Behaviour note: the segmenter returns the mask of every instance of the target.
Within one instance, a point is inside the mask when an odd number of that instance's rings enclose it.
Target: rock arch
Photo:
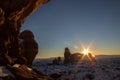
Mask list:
[[[19,62],[25,62],[20,60],[24,60],[24,59],[20,54],[20,47],[19,40],[20,30],[27,17],[37,10],[38,8],[49,1],[50,0],[1,0],[0,3],[0,63],[3,63],[3,65],[10,64],[14,64],[14,62],[13,58],[17,58],[20,59]],[[6,59],[6,61],[2,62],[2,60]]]

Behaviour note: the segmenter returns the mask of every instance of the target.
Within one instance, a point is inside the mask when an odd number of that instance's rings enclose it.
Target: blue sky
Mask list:
[[[72,52],[81,52],[82,50],[81,44],[87,48],[90,44],[90,51],[97,55],[102,55],[100,54],[108,55],[115,54],[113,55],[119,54],[120,56],[120,4],[120,0],[51,0],[50,2],[44,5],[40,8],[33,14],[28,18],[23,26],[21,31],[27,29],[31,30],[34,34],[37,42],[38,42],[39,46],[39,52],[38,57],[49,57],[63,55],[65,46],[70,48]]]

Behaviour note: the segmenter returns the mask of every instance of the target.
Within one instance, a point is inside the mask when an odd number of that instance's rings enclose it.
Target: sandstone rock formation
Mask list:
[[[62,60],[61,57],[56,58],[58,59],[59,64],[62,64]]]
[[[54,59],[53,58],[52,65],[60,65],[62,62],[61,57],[59,57]]]
[[[70,60],[71,63],[76,63],[80,61],[80,60],[83,55],[79,53],[73,53],[72,55],[71,53]]]
[[[65,49],[64,56],[64,62],[65,64],[70,63],[70,58],[71,54],[70,50],[66,47]]]
[[[27,60],[27,66],[32,67],[32,63],[36,56],[38,52],[38,45],[34,38],[34,37],[33,33],[29,30],[24,30],[26,31],[21,32],[20,37],[22,41],[21,40],[21,45],[22,49],[21,50],[22,54]]]
[[[88,55],[92,62],[96,62],[95,56],[94,56],[90,53],[88,53]]]
[[[44,77],[38,77],[41,76],[37,73],[28,70],[28,67],[26,65],[26,58],[20,54],[21,52],[20,47],[20,43],[19,39],[20,31],[21,28],[23,23],[25,22],[26,18],[39,8],[41,5],[46,3],[50,0],[0,0],[0,66],[7,66],[7,67],[11,72],[12,73],[16,76],[18,77],[14,79],[10,79],[9,77],[5,77],[1,78],[0,76],[0,79],[5,80],[49,80],[48,78]],[[15,63],[20,64],[20,67],[15,68],[12,66],[16,64]],[[24,65],[26,66],[23,66]],[[37,76],[38,75],[40,76]]]
[[[79,62],[80,60],[81,62],[81,59],[84,61],[95,62],[96,62],[95,56],[93,55],[94,54],[88,53],[88,55],[84,55],[83,53],[73,53],[71,54],[70,50],[67,48],[65,48],[64,57],[64,64],[75,63]],[[83,57],[83,60],[82,58]]]
[[[4,56],[2,57],[3,59],[6,55],[10,57],[9,60],[5,61],[6,62],[2,64],[11,64],[11,66],[14,62],[13,58],[17,58],[19,63],[25,62],[24,58],[20,55],[20,48],[19,39],[20,29],[22,25],[28,16],[34,12],[36,10],[43,4],[48,2],[48,0],[1,0],[0,3],[0,55]],[[1,64],[2,62],[0,60],[0,62]],[[11,57],[11,61],[10,59]],[[6,60],[5,58],[4,60]],[[1,56],[0,58],[1,59]]]

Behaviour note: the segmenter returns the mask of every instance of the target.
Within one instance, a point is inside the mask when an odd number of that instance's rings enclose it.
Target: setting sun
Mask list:
[[[95,57],[94,53],[93,55],[92,53],[92,57]]]
[[[86,55],[90,52],[86,49],[84,49],[83,54]]]

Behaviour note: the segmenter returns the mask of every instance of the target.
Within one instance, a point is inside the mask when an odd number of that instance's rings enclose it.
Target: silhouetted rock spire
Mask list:
[[[65,65],[66,63],[70,63],[70,59],[71,53],[69,49],[69,48],[66,47],[65,49],[64,56],[64,61]]]

